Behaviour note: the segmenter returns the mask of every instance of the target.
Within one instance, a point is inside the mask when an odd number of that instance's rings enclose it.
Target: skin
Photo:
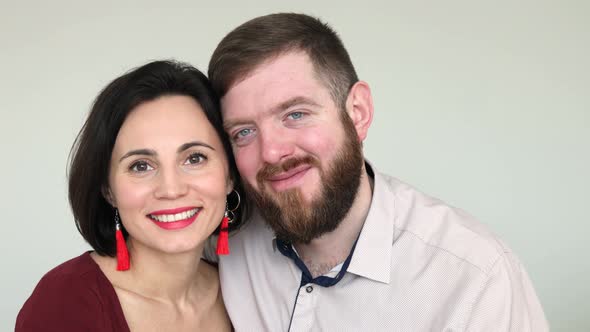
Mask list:
[[[231,326],[222,302],[217,270],[200,259],[205,241],[220,223],[224,213],[226,196],[233,186],[229,178],[228,165],[222,144],[197,102],[187,96],[166,96],[140,105],[129,114],[118,134],[111,158],[107,198],[112,205],[118,208],[122,223],[129,234],[127,244],[131,259],[131,269],[123,272],[116,271],[116,258],[91,255],[114,287],[131,331],[159,331],[230,330]],[[159,227],[148,216],[151,212],[181,207],[195,207],[200,209],[195,222],[183,228],[171,230]]]
[[[244,78],[233,84],[221,101],[225,128],[231,139],[238,169],[243,179],[256,191],[265,190],[274,193],[297,188],[308,203],[318,194],[322,185],[319,168],[315,167],[302,167],[292,174],[286,174],[265,182],[262,187],[257,184],[256,176],[265,164],[277,165],[291,158],[310,155],[319,160],[321,169],[326,169],[335,158],[335,154],[343,144],[345,133],[338,113],[343,111],[337,107],[325,85],[319,80],[307,55],[303,52],[289,52],[262,63]],[[352,207],[336,230],[313,240],[309,244],[294,243],[300,256],[312,273],[317,276],[325,273],[345,259],[361,229],[369,208],[372,195],[371,182],[363,166],[359,190]],[[358,141],[364,141],[373,116],[372,98],[368,84],[360,81],[351,88],[344,110],[353,122]]]

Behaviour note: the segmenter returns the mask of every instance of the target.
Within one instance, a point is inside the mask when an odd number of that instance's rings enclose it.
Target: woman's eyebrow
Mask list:
[[[194,146],[200,146],[211,149],[211,150],[215,151],[215,149],[211,146],[210,145],[203,142],[198,141],[195,141],[191,142],[185,143],[180,146],[177,151],[179,153],[184,151]]]
[[[157,152],[155,150],[149,149],[136,149],[128,152],[120,158],[119,162],[120,161],[131,156],[137,155],[150,156],[157,156]],[[195,141],[192,142],[184,143],[177,149],[177,153],[183,152],[184,151],[194,146],[200,146],[211,149],[211,150],[215,151],[215,149],[211,146],[203,142]]]
[[[153,156],[157,155],[156,151],[155,150],[147,149],[135,149],[137,150],[132,150],[128,152],[121,157],[119,161],[123,161],[122,160],[131,156],[138,155]]]

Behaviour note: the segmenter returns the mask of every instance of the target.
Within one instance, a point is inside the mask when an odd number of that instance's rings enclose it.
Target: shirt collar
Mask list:
[[[352,259],[348,268],[348,272],[377,281],[385,283],[390,283],[392,263],[392,249],[394,229],[394,203],[393,196],[386,184],[386,182],[382,175],[373,171],[373,167],[366,160],[365,164],[369,176],[373,175],[374,183],[373,193],[370,208],[357,242]]]

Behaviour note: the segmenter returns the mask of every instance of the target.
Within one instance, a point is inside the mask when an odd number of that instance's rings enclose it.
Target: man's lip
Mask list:
[[[195,206],[189,206],[187,207],[182,207],[170,209],[161,210],[150,212],[149,215],[167,215],[181,213],[187,211],[193,210],[199,208]]]
[[[307,170],[311,168],[313,166],[306,164],[294,168],[282,173],[280,173],[271,177],[267,178],[267,181],[280,181],[288,179],[299,173]]]

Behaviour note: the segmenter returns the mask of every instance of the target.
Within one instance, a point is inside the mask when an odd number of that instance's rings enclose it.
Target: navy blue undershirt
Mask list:
[[[324,287],[330,287],[338,283],[346,273],[354,252],[358,238],[357,238],[348,256],[344,262],[341,269],[335,277],[320,276],[313,278],[310,272],[304,263],[297,254],[290,243],[279,240],[281,239],[276,239],[276,245],[281,254],[293,260],[296,265],[302,272],[302,279],[301,277],[300,287],[306,284],[311,283]]]

